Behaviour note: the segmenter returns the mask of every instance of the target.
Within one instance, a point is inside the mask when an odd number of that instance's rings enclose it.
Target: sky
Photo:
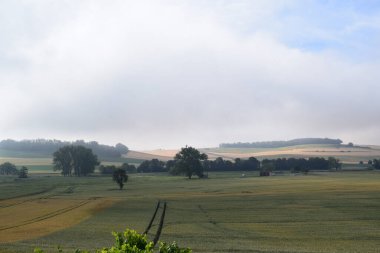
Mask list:
[[[284,140],[306,137],[339,138],[346,142],[362,144],[380,144],[380,2],[376,0],[174,0],[129,1],[125,0],[19,0],[0,0],[0,139],[35,139],[40,138],[70,140],[80,139],[113,145],[120,142],[135,150],[179,148],[188,145],[199,147],[214,147],[221,143]]]

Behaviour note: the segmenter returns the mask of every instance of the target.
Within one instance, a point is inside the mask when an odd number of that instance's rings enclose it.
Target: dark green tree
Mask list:
[[[115,149],[121,153],[119,154],[124,154],[128,153],[129,150],[128,147],[121,143],[119,143],[115,145]]]
[[[265,172],[266,173],[269,175],[271,171],[272,172],[275,168],[275,160],[264,159],[261,163],[261,173]]]
[[[376,169],[380,169],[380,160],[378,159],[373,159],[373,161],[372,166]]]
[[[123,163],[120,167],[118,167],[114,165],[100,165],[99,168],[100,173],[104,175],[113,175],[114,171],[118,169],[122,169],[126,171],[128,173],[136,173],[137,171],[136,166],[132,164],[131,165],[127,163]]]
[[[86,176],[90,173],[93,173],[95,169],[95,166],[99,165],[99,162],[96,155],[93,154],[92,150],[83,146],[73,146],[73,154],[72,152],[73,162],[74,172],[76,176]]]
[[[128,178],[128,175],[126,174],[126,170],[119,168],[120,169],[116,169],[113,173],[113,180],[119,185],[119,189],[122,190],[125,182],[127,182]]]
[[[249,157],[248,160],[243,160],[243,170],[259,170],[260,166],[260,162],[254,157]]]
[[[9,162],[6,162],[0,165],[0,175],[17,175],[18,173],[18,171],[15,165]]]
[[[104,175],[113,175],[113,172],[118,168],[114,165],[100,165],[99,168],[100,173]]]
[[[224,171],[225,169],[225,162],[223,158],[222,157],[218,157],[213,161],[212,165],[213,167],[220,171]]]
[[[235,170],[239,171],[244,169],[244,164],[241,158],[235,158],[234,163],[235,161],[234,168],[235,166]]]
[[[328,159],[329,169],[333,169],[337,170],[341,169],[342,165],[342,164],[339,159],[332,157],[328,157]]]
[[[175,167],[175,161],[173,160],[168,160],[165,165],[166,170],[170,172],[169,173],[173,174],[172,173],[172,171]]]
[[[308,160],[307,165],[308,169],[313,170],[329,170],[330,168],[330,166],[329,161],[322,157],[310,157]]]
[[[190,179],[194,174],[198,176],[199,178],[203,177],[203,170],[202,161],[207,160],[208,158],[207,154],[201,153],[196,149],[192,147],[189,147],[185,146],[187,147],[181,149],[181,151],[176,154],[174,158],[175,162],[175,167],[178,172],[185,175]]]
[[[144,173],[151,172],[149,167],[150,163],[149,160],[146,160],[142,162],[137,168],[137,172]]]
[[[137,171],[137,169],[135,165],[126,163],[123,163],[120,168],[126,170],[127,173],[136,173]]]
[[[55,170],[61,171],[62,175],[67,176],[71,176],[73,168],[73,159],[72,154],[73,146],[64,146],[56,151],[53,155],[53,159],[54,169]]]
[[[92,150],[83,146],[75,146],[71,145],[69,146],[65,146],[54,152],[53,157],[54,170],[61,170],[64,176],[69,176],[73,175],[78,176],[85,176],[90,173],[94,172],[96,165],[100,165],[96,155],[93,154]]]
[[[150,172],[166,172],[168,171],[166,167],[165,166],[165,162],[161,161],[157,159],[153,159],[151,160],[147,160],[142,162],[137,168],[137,172],[149,173]]]
[[[27,178],[28,176],[28,168],[24,166],[22,166],[18,173],[19,178]]]

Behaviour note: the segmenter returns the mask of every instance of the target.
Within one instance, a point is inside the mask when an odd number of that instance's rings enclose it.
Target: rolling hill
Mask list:
[[[255,157],[260,160],[267,158],[285,158],[294,157],[298,158],[319,157],[335,157],[339,159],[344,163],[349,164],[356,164],[362,161],[366,164],[368,160],[380,158],[380,146],[355,146],[332,143],[330,144],[315,144],[293,145],[282,147],[262,148],[256,148],[248,147],[242,148],[230,147],[200,148],[200,151],[206,153],[211,160],[221,157],[227,160],[232,160],[236,158],[246,159],[250,157]],[[29,150],[18,149],[18,150],[0,147],[0,163],[9,162],[16,164],[18,166],[28,166],[33,171],[37,171],[41,172],[52,171],[52,155],[48,152],[33,152]],[[173,159],[175,155],[179,150],[171,149],[159,149],[155,150],[138,151],[130,150],[125,154],[123,154],[119,157],[112,156],[104,157],[106,156],[99,157],[102,164],[112,165],[119,165],[123,163],[128,163],[137,165],[145,160],[158,159],[162,161],[167,161]]]
[[[311,157],[328,157],[332,156],[338,158],[345,163],[359,163],[360,161],[367,162],[368,160],[380,157],[380,146],[368,146],[364,147],[360,146],[356,146],[350,147],[345,145],[325,144],[315,144],[311,145],[300,145],[276,148],[203,148],[199,151],[206,153],[209,157],[209,159],[214,159],[218,157],[231,160],[237,158],[245,159],[253,156],[259,159],[272,158],[302,157],[306,158]],[[139,152],[137,158],[146,158],[150,159],[155,158],[163,160],[167,160],[172,159],[178,150],[165,150],[162,149],[158,150],[151,150]],[[134,153],[129,153],[128,158],[134,158]]]

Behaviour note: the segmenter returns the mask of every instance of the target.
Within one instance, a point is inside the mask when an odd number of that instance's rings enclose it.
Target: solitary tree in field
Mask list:
[[[96,155],[94,155],[91,149],[86,148],[82,146],[75,146],[71,145],[69,146],[65,146],[61,148],[53,154],[53,161],[55,170],[61,170],[64,176],[69,176],[73,175],[78,176],[85,176],[95,171],[95,166],[99,164],[99,162]]]
[[[126,170],[119,168],[120,169],[116,169],[113,173],[113,179],[119,186],[120,190],[122,190],[125,182],[127,182],[128,178],[128,175],[126,174]]]
[[[194,174],[198,176],[199,177],[203,177],[203,170],[202,161],[207,160],[208,158],[207,154],[201,153],[196,149],[192,147],[189,147],[185,146],[187,147],[181,149],[181,151],[176,154],[174,158],[175,164],[175,170],[180,173],[185,175],[190,179]]]

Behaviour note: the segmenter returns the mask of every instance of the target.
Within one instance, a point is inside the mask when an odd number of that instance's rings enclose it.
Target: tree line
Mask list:
[[[153,159],[151,160],[146,160],[137,166],[133,164],[123,163],[123,164],[119,166],[111,165],[100,165],[99,168],[99,172],[102,174],[113,174],[114,171],[118,169],[122,169],[126,171],[128,173],[149,173],[164,172],[168,172],[168,164],[170,164],[170,161],[166,162],[161,161],[157,159]]]
[[[264,159],[261,161],[254,157],[246,159],[237,158],[233,160],[226,160],[221,157],[209,161],[207,155],[192,147],[185,147],[175,155],[174,159],[166,162],[157,159],[147,160],[143,162],[138,166],[131,164],[125,163],[120,166],[110,165],[100,165],[99,169],[101,174],[114,174],[115,171],[120,170],[126,173],[145,173],[168,172],[172,175],[185,175],[190,178],[194,175],[204,178],[205,172],[218,171],[255,171],[266,172],[262,175],[267,175],[268,172],[276,171],[307,172],[311,170],[339,170],[343,166],[339,159],[333,157],[325,158],[321,157],[299,158],[288,158]],[[74,146],[72,145],[61,148],[53,154],[53,158],[54,168],[61,171],[63,175],[68,176],[74,175],[79,176],[84,176],[94,172],[95,168],[99,163],[97,156],[93,154],[91,150],[81,146]],[[376,159],[370,161],[373,168],[380,169],[380,161]]]
[[[246,159],[237,158],[233,160],[226,160],[221,157],[219,157],[214,160],[209,160],[205,159],[200,162],[201,171],[211,172],[224,171],[281,171],[304,172],[311,170],[330,170],[332,169],[339,170],[342,165],[338,159],[331,157],[327,159],[318,157],[312,157],[308,159],[302,158],[291,158],[265,159],[261,161],[253,157]],[[119,167],[113,165],[105,166],[101,165],[99,169],[102,174],[112,174],[115,169],[120,168],[124,169],[129,173],[145,173],[168,172],[173,175],[178,175],[182,173],[182,171],[178,165],[178,160],[171,160],[164,162],[157,159],[153,159],[151,160],[146,160],[138,166],[130,165],[125,163]],[[195,174],[202,174],[200,173],[194,173]]]
[[[307,159],[303,158],[289,158],[267,159],[260,161],[256,157],[251,157],[247,159],[236,158],[235,160],[226,160],[220,157],[213,160],[208,160],[206,154],[202,154],[197,150],[191,147],[181,148],[181,151],[173,158],[175,159],[165,162],[154,159],[145,161],[137,167],[133,165],[124,164],[119,168],[123,168],[130,173],[136,172],[145,173],[168,172],[172,175],[185,175],[190,178],[194,175],[203,178],[206,172],[217,171],[257,171],[262,172],[262,175],[268,175],[268,172],[277,171],[290,171],[296,173],[302,172],[305,173],[311,170],[337,170],[341,169],[342,163],[337,159],[333,157],[326,159],[322,157],[312,157]],[[118,167],[112,166],[101,166],[101,172],[104,174],[110,174]]]
[[[199,160],[199,164],[183,166],[184,161],[180,162],[177,160],[161,161],[157,159],[147,160],[137,166],[125,163],[120,166],[110,165],[106,166],[102,165],[99,168],[100,173],[112,175],[115,170],[122,169],[129,173],[148,173],[167,172],[173,175],[196,175],[202,178],[206,172],[235,171],[253,171],[262,172],[289,171],[295,173],[306,173],[310,171],[339,170],[342,168],[342,164],[339,159],[333,157],[325,158],[321,157],[299,158],[288,158],[266,159],[260,161],[254,157],[246,159],[237,158],[233,160],[226,160],[220,157],[219,157],[214,160]],[[380,160],[374,159],[375,160],[370,160],[368,164],[375,169],[380,169]],[[264,173],[263,175],[268,175]]]
[[[86,142],[82,140],[77,140],[73,142],[65,141],[44,139],[26,140],[17,141],[10,139],[0,141],[0,149],[16,152],[22,152],[39,154],[50,155],[57,150],[62,147],[71,145],[76,146],[83,146],[92,150],[97,156],[102,157],[121,157],[121,155],[125,154],[129,151],[128,147],[123,144],[119,143],[114,146],[112,146],[101,144],[95,141]]]
[[[340,145],[342,144],[342,140],[338,139],[320,138],[298,138],[300,139],[295,139],[287,141],[277,141],[255,142],[249,142],[241,143],[243,142],[231,143],[223,143],[218,146],[221,148],[278,148],[298,145],[302,145],[323,144]]]
[[[374,160],[369,160],[368,163],[369,165],[373,165],[371,166],[376,169],[380,169],[380,159],[372,159]]]
[[[261,170],[266,171],[280,171],[303,172],[307,172],[310,170],[333,170],[331,169],[337,170],[341,169],[342,165],[339,159],[333,158],[335,157],[330,157],[326,159],[322,157],[311,157],[307,159],[303,158],[290,158],[264,159],[261,163]]]

